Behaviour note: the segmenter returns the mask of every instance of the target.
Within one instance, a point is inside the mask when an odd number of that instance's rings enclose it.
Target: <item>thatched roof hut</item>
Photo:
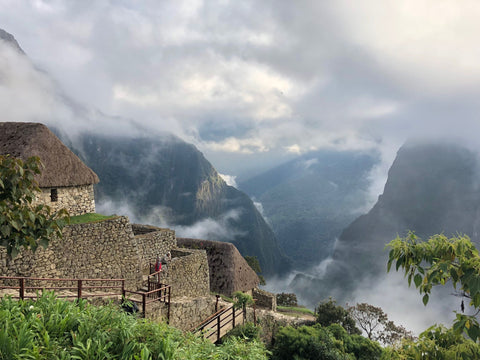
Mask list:
[[[32,156],[39,156],[45,167],[41,175],[36,178],[41,188],[68,187],[95,184],[99,182],[98,176],[87,166],[44,125],[39,123],[0,122],[0,154],[4,155],[9,154],[12,156],[26,159]]]

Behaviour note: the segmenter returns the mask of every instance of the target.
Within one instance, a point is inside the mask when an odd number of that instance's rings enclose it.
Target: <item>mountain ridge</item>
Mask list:
[[[270,228],[247,195],[231,186],[227,185],[214,168],[197,148],[170,134],[147,137],[117,137],[87,133],[77,135],[72,146],[89,167],[96,172],[100,179],[95,191],[98,205],[111,201],[113,206],[121,209],[123,204],[128,204],[129,209],[136,218],[144,219],[157,225],[161,224],[182,229],[190,227],[212,226],[212,231],[202,233],[209,235],[207,240],[214,240],[232,242],[243,255],[257,256],[266,276],[288,271],[290,261],[278,247],[275,236]],[[221,226],[212,222],[217,221]]]

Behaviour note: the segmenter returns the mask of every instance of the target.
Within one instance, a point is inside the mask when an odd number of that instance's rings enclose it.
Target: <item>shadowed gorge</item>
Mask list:
[[[333,260],[327,266],[325,274],[322,279],[298,275],[292,283],[293,287],[309,298],[321,298],[333,295],[340,299],[347,299],[360,282],[367,279],[372,282],[385,275],[387,255],[383,249],[387,243],[398,235],[403,236],[410,230],[415,232],[419,237],[426,239],[430,236],[439,233],[451,236],[458,233],[467,234],[476,245],[480,243],[478,230],[479,222],[480,198],[478,178],[478,158],[475,153],[459,145],[447,143],[427,143],[409,142],[400,149],[390,169],[384,191],[373,208],[366,214],[359,217],[342,232],[333,255]]]
[[[84,134],[76,141],[79,151],[86,164],[96,172],[101,180],[96,189],[96,195],[99,204],[111,201],[113,209],[126,205],[134,217],[152,223],[178,227],[194,227],[207,219],[222,222],[221,230],[214,227],[208,234],[211,240],[233,242],[242,254],[257,256],[265,274],[274,274],[288,269],[288,261],[277,245],[275,236],[248,196],[225,183],[212,166],[195,147],[172,135],[166,134],[153,138],[110,137],[91,134]]]

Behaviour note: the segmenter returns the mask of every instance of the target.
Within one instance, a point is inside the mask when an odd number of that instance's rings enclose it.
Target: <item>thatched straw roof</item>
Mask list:
[[[40,187],[59,187],[85,185],[98,183],[100,178],[88,167],[43,124],[35,123],[0,122],[0,155],[10,154],[12,156],[26,159],[32,156],[39,156],[45,167],[41,175],[36,178]]]

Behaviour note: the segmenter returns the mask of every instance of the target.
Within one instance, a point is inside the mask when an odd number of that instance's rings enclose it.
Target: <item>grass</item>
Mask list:
[[[311,310],[307,308],[303,307],[295,307],[281,306],[277,306],[277,311],[284,313],[293,314],[300,314],[305,315],[303,314],[315,316],[314,315],[314,312]]]
[[[57,299],[53,293],[44,293],[36,300],[22,300],[16,301],[9,297],[0,298],[0,360],[21,359],[54,360],[75,360],[86,359],[95,360],[114,359],[137,360],[191,360],[206,359],[229,360],[267,360],[267,351],[264,345],[258,341],[247,341],[242,338],[228,338],[222,345],[216,346],[207,340],[186,334],[164,323],[159,323],[129,315],[112,303],[105,306],[93,306],[83,299],[73,302]]]
[[[79,224],[95,222],[103,221],[109,219],[111,219],[117,217],[117,215],[108,215],[110,216],[94,213],[90,213],[86,214],[80,215],[70,217],[70,224]]]

